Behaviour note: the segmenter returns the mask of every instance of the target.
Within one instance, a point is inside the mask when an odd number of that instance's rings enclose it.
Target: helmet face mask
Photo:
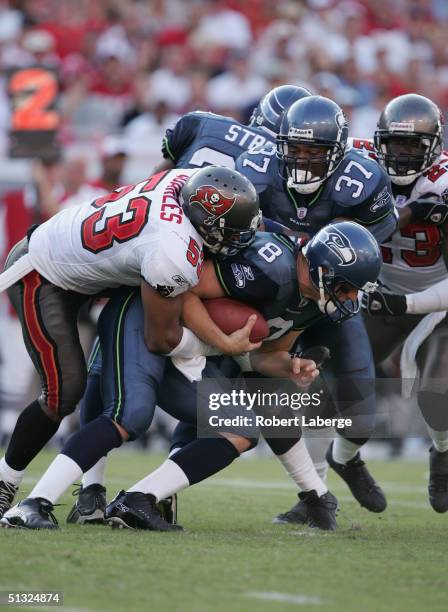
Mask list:
[[[336,168],[345,153],[340,147],[339,143],[309,143],[308,141],[294,140],[278,137],[278,144],[279,157],[283,161],[288,181],[288,187],[295,188],[298,192],[306,194],[315,192],[332,173]]]
[[[284,115],[281,124],[280,131],[277,137],[277,156],[282,163],[280,170],[282,176],[287,179],[287,185],[302,194],[314,193],[331,175],[337,168],[344,156],[348,137],[348,125],[342,110],[335,102],[321,96],[310,96],[293,104]]]
[[[261,222],[261,210],[258,217],[259,218],[254,220],[253,227],[247,230],[242,230],[228,227],[222,228],[216,227],[204,230],[203,226],[199,226],[198,230],[209,253],[231,256],[236,254],[237,252],[251,244],[255,238],[256,232]]]
[[[442,125],[440,109],[430,100],[422,96],[414,94],[407,94],[396,98],[387,104],[380,116],[374,138],[375,147],[379,162],[396,185],[410,185],[429,168],[440,154],[442,149]]]

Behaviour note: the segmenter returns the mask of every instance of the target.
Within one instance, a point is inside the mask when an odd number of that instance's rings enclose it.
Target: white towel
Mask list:
[[[28,254],[25,254],[19,259],[11,266],[5,271],[0,274],[0,292],[1,292],[7,289],[34,269]]]
[[[202,372],[206,365],[206,356],[197,356],[189,358],[177,357],[172,357],[171,359],[173,364],[190,382],[194,382],[202,380]]]
[[[435,328],[445,317],[448,312],[444,311],[442,312],[435,312],[425,316],[414,329],[408,337],[404,344],[403,349],[401,354],[400,365],[402,381],[402,396],[406,399],[410,399],[415,380],[418,375],[418,369],[416,361],[416,355],[419,348],[422,344],[429,336]]]

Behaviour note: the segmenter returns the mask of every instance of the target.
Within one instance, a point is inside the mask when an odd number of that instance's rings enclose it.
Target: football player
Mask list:
[[[403,343],[420,322],[424,313],[446,310],[448,306],[445,296],[447,271],[448,232],[448,152],[442,150],[442,117],[440,109],[428,98],[415,94],[406,94],[390,101],[381,113],[374,139],[374,151],[379,161],[391,178],[393,192],[399,213],[399,228],[390,239],[382,244],[384,266],[381,273],[381,291],[369,297],[367,311],[371,316],[365,319],[376,363],[380,363]],[[421,374],[417,396],[419,407],[425,419],[432,442],[429,460],[429,501],[435,512],[446,512],[448,508],[448,420],[445,415],[448,390],[448,336],[446,318],[438,319],[421,335],[416,348],[416,361]],[[354,141],[356,147],[372,148],[371,144]]]
[[[234,169],[236,160],[243,152],[266,146],[272,146],[278,133],[283,112],[296,101],[312,94],[306,88],[290,85],[282,85],[271,90],[263,97],[253,111],[248,127],[229,117],[201,111],[191,112],[181,117],[173,127],[167,130],[163,141],[162,152],[164,159],[156,169],[160,170],[176,167],[198,168],[207,165],[220,165]]]
[[[168,129],[163,140],[162,152],[164,159],[154,171],[159,171],[175,167],[182,168],[196,168],[213,164],[234,168],[236,159],[244,152],[262,146],[274,146],[275,137],[279,130],[283,112],[293,103],[312,94],[307,89],[291,85],[284,85],[271,89],[260,101],[252,115],[248,126],[242,124],[230,117],[199,111],[189,113],[181,117],[173,127]],[[104,480],[105,458],[84,475],[74,511],[70,513],[69,520],[76,520],[78,509],[84,511],[82,520],[95,513],[99,501],[104,500],[105,490],[100,484]],[[282,225],[264,217],[262,227],[267,231],[284,231]],[[86,413],[95,402],[85,401],[81,405],[81,425],[87,422],[91,419]],[[101,375],[100,353],[92,360],[89,370],[93,375]],[[97,394],[96,386],[92,384],[87,389],[87,393]],[[93,508],[92,513],[88,512],[88,508]],[[192,434],[194,440],[195,428]],[[95,350],[99,350],[98,343]]]
[[[328,98],[317,96],[309,96],[292,104],[282,118],[276,146],[246,152],[238,159],[236,167],[252,181],[259,195],[261,208],[264,215],[306,235],[313,235],[324,225],[336,219],[350,219],[367,227],[379,243],[388,239],[396,227],[396,216],[390,190],[390,181],[386,173],[375,161],[346,150],[348,127],[346,119],[340,107]],[[317,333],[313,330],[307,331],[301,336],[301,347],[306,348],[314,344],[327,345],[330,349],[332,358],[322,372],[333,378],[332,395],[339,410],[350,411],[357,414],[357,434],[354,438],[342,431],[331,446],[327,456],[328,463],[347,483],[358,502],[370,511],[381,512],[386,508],[385,496],[361,460],[359,450],[371,435],[375,420],[374,365],[368,337],[360,314],[335,326],[323,321]]]
[[[249,244],[253,240],[260,218],[257,194],[248,180],[235,171],[226,168],[214,167],[194,171],[189,169],[160,172],[140,184],[123,187],[90,203],[62,211],[37,228],[13,248],[6,261],[6,270],[0,277],[0,289],[9,287],[9,295],[22,324],[25,343],[42,380],[42,395],[28,406],[19,417],[5,455],[0,462],[0,514],[4,513],[11,504],[26,467],[57,430],[61,419],[72,412],[84,393],[86,369],[77,331],[77,314],[81,305],[92,296],[123,285],[140,287],[144,316],[144,337],[147,348],[154,353],[180,357],[194,355],[197,338],[180,323],[184,292],[198,282],[204,259],[203,244],[212,252],[232,252]],[[73,471],[79,468],[77,462],[98,458],[121,443],[120,425],[109,420],[99,419],[89,424],[90,456],[86,457],[76,440],[71,439],[70,446],[58,461]],[[21,512],[24,522],[47,512],[48,504],[35,490],[22,504]],[[191,198],[184,209],[180,203],[181,192],[185,185],[196,193],[207,193],[204,199]],[[199,208],[203,216],[191,214],[194,208]]]
[[[297,250],[289,239],[282,235],[259,233],[252,245],[233,256],[206,261],[203,275],[198,286],[189,293],[184,310],[185,321],[201,339],[225,350],[226,337],[209,317],[200,299],[228,296],[256,305],[270,325],[270,335],[260,350],[254,351],[239,361],[245,371],[254,371],[263,375],[297,380],[298,372],[288,350],[299,333],[306,328],[312,330],[325,319],[341,320],[353,316],[359,309],[357,290],[372,291],[375,287],[381,263],[379,247],[369,232],[357,224],[350,222],[339,222],[327,226],[318,232],[312,240]],[[238,454],[231,444],[240,452],[253,446],[254,431],[249,429],[247,433],[240,433],[222,443],[222,448],[209,448],[211,438],[200,438],[186,445],[171,456],[161,467],[126,491],[121,491],[106,510],[106,519],[114,524],[132,528],[153,529],[157,527],[149,516],[142,511],[142,500],[149,495],[152,502],[160,501],[189,486],[205,479],[229,464]],[[273,437],[260,428],[270,447],[301,491],[298,495],[308,511],[308,524],[325,529],[335,529],[337,501],[320,479],[314,469],[299,430],[295,427],[288,438]],[[245,281],[241,282],[239,270],[243,273]],[[286,323],[278,328],[279,319]]]

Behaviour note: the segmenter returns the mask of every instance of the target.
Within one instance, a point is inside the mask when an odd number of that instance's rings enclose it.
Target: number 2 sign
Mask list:
[[[60,115],[57,108],[59,89],[58,77],[55,70],[40,66],[8,70],[8,92],[11,102],[10,157],[37,157],[50,160],[57,157],[58,151],[56,136],[60,121]]]

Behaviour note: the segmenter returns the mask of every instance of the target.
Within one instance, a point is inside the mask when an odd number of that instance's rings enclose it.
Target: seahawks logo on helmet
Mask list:
[[[324,231],[322,242],[338,257],[340,266],[348,266],[354,264],[357,259],[356,253],[347,237],[341,232],[337,230],[334,227],[329,230]]]
[[[202,186],[190,197],[189,201],[190,205],[197,203],[206,211],[212,215],[204,220],[204,225],[211,225],[218,219],[228,212],[234,205],[236,201],[236,195],[229,197],[224,196],[219,190],[212,186]]]

